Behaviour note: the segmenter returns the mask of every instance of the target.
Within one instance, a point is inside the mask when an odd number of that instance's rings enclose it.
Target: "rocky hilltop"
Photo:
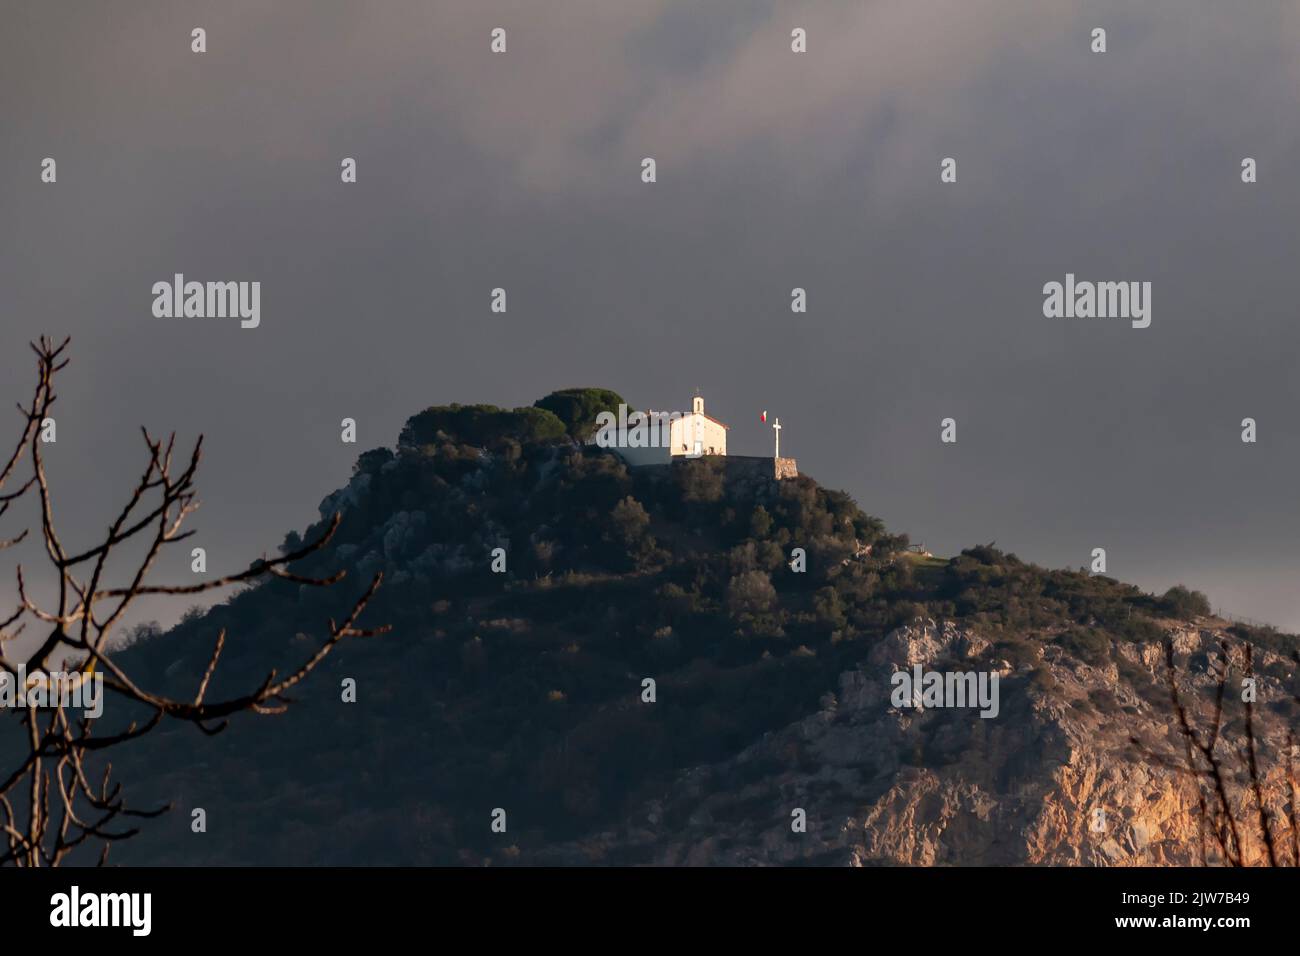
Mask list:
[[[394,626],[390,635],[340,648],[302,688],[284,716],[241,719],[212,739],[172,726],[115,751],[114,765],[136,806],[171,800],[178,809],[114,851],[118,862],[189,864],[770,864],[953,865],[987,864],[1172,865],[1270,860],[1259,822],[1261,804],[1277,863],[1296,859],[1287,736],[1295,721],[1295,637],[1214,619],[1203,596],[1179,586],[1158,597],[1099,574],[1041,568],[986,543],[946,559],[919,554],[846,495],[800,475],[784,480],[727,469],[708,457],[657,469],[630,469],[616,456],[584,443],[598,410],[622,400],[610,391],[576,389],[550,395],[529,409],[441,406],[412,416],[395,446],[363,452],[349,481],[322,503],[320,522],[285,537],[286,551],[319,534],[336,511],[343,519],[329,546],[290,568],[303,577],[347,571],[344,583],[325,591],[274,578],[187,619],[166,635],[144,634],[121,659],[143,684],[182,695],[197,686],[219,627],[230,635],[212,694],[233,693],[300,656],[378,570],[386,578],[367,620]],[[976,709],[922,687],[926,673],[996,681],[997,708]],[[1169,681],[1168,645],[1179,702],[1219,769],[1188,755]],[[188,808],[204,807],[210,832],[190,833]],[[901,696],[896,672],[913,672],[920,684]],[[1259,787],[1247,771],[1252,730]],[[341,699],[339,686],[354,680],[355,701]],[[498,809],[509,819],[504,833],[491,828]],[[1221,680],[1220,733],[1211,738]],[[1255,676],[1249,705],[1241,681]]]
[[[889,634],[821,700],[819,710],[759,739],[729,760],[685,771],[661,797],[639,808],[627,825],[566,845],[544,856],[556,863],[605,863],[631,859],[663,865],[1027,865],[1186,866],[1226,862],[1211,835],[1201,836],[1200,790],[1186,772],[1167,686],[1163,643],[1121,644],[1117,661],[1092,665],[1057,647],[1045,646],[1038,660],[1014,665],[983,639],[951,623],[918,620]],[[1023,698],[1009,700],[1008,718],[983,722],[974,715],[889,707],[890,675],[918,664],[963,670],[984,666],[1004,676]],[[1244,668],[1240,653],[1223,654],[1220,643],[1236,639],[1221,622],[1169,629],[1185,699],[1213,701],[1224,665]],[[1247,866],[1269,863],[1245,764],[1224,771]],[[1283,760],[1261,769],[1261,792],[1282,865],[1293,865],[1289,783]],[[1262,698],[1286,700],[1293,662],[1266,649],[1255,663],[1274,676],[1258,677]],[[1253,724],[1258,752],[1283,756],[1288,744],[1287,723],[1270,710]],[[1226,762],[1247,747],[1239,720],[1229,725],[1220,744]],[[807,832],[791,831],[791,807],[805,810]],[[1208,730],[1212,707],[1197,709]]]

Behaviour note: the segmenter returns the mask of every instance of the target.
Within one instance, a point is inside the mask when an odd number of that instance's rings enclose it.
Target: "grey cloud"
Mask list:
[[[55,470],[70,527],[90,535],[138,469],[137,425],[209,435],[199,526],[213,567],[239,566],[312,518],[319,499],[344,482],[357,449],[338,442],[339,419],[357,418],[362,448],[392,442],[409,413],[438,401],[525,403],[566,384],[607,384],[654,408],[680,404],[699,386],[743,453],[771,447],[760,409],[782,416],[783,443],[807,471],[942,553],[988,539],[1040,563],[1077,566],[1104,545],[1114,574],[1160,590],[1181,579],[1229,609],[1300,629],[1294,592],[1298,522],[1289,478],[1300,464],[1292,281],[1297,200],[1297,11],[1292,4],[951,2],[686,3],[682,2],[63,4],[24,7],[1,37],[0,276],[5,318],[0,376],[16,399],[30,380],[24,342],[43,331],[74,334],[75,362],[63,386]],[[1043,320],[1041,285],[1066,274],[1154,282],[1152,328]],[[152,320],[149,285],[179,270],[199,278],[262,281],[262,327]],[[1261,182],[1247,188],[1236,177],[1241,155],[1260,158]],[[1261,443],[1243,447],[1237,423],[1248,414],[1260,420]],[[792,285],[809,289],[810,314],[792,317],[787,301]],[[643,187],[636,166],[643,155],[659,158],[660,182]],[[1087,29],[1106,25],[1111,52],[1087,53]],[[509,287],[508,316],[487,313],[488,290]],[[511,31],[506,57],[486,52],[490,27]],[[37,162],[58,157],[58,187],[39,185]],[[811,53],[789,55],[789,29],[809,29]],[[189,54],[189,28],[207,26],[210,53]],[[958,158],[959,184],[939,185],[938,160]],[[939,445],[938,421],[958,418],[959,445]],[[338,184],[341,157],[359,159],[357,186]]]

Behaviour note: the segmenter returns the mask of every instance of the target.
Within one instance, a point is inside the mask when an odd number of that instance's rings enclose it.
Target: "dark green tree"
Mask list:
[[[439,433],[462,444],[484,447],[505,439],[512,439],[523,444],[554,442],[564,437],[566,430],[564,423],[551,412],[535,407],[522,407],[511,410],[483,404],[471,405],[452,404],[448,406],[434,406],[412,416],[406,423],[399,437],[399,446],[414,448],[436,443]]]
[[[562,389],[551,393],[534,403],[534,407],[550,412],[563,422],[568,434],[577,440],[584,441],[594,432],[597,415],[602,411],[608,411],[616,415],[620,404],[626,404],[625,400],[617,393],[609,389],[593,387]]]

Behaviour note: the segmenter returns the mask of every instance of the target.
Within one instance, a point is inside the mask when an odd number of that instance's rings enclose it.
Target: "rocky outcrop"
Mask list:
[[[1212,838],[1202,841],[1199,794],[1211,795],[1185,771],[1184,746],[1170,697],[1162,643],[1120,643],[1091,663],[1047,639],[1013,665],[1007,647],[952,625],[919,620],[876,643],[856,669],[841,674],[837,688],[823,696],[820,710],[757,741],[731,760],[685,772],[668,791],[633,814],[626,826],[548,850],[544,862],[634,863],[705,865],[802,864],[887,865],[1194,865],[1224,862]],[[1243,645],[1221,650],[1222,627],[1210,624],[1172,629],[1178,687],[1192,724],[1207,738],[1220,677],[1228,666],[1223,731],[1217,748],[1247,864],[1267,862],[1244,760]],[[1292,664],[1274,652],[1255,650],[1256,697],[1253,718],[1265,809],[1282,863],[1292,863],[1286,772],[1287,726],[1280,703],[1291,699]],[[974,708],[896,706],[891,676],[918,667],[924,671],[997,673],[1000,705],[997,717],[982,718]]]

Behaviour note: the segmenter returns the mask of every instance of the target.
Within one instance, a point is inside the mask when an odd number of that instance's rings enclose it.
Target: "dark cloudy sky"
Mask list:
[[[137,426],[208,436],[198,527],[213,569],[239,568],[313,517],[320,498],[345,481],[358,450],[392,442],[412,411],[446,401],[523,405],[560,386],[608,385],[643,407],[683,407],[699,386],[739,454],[771,449],[760,411],[781,416],[783,448],[820,482],[850,491],[865,509],[942,554],[989,539],[1043,565],[1079,567],[1104,546],[1111,574],[1157,590],[1185,581],[1228,610],[1300,630],[1296,299],[1300,163],[1300,10],[1294,2],[911,0],[790,2],[673,0],[22,3],[3,0],[0,15],[0,379],[9,402],[28,393],[32,336],[73,334],[74,362],[63,380],[50,470],[73,541],[102,526],[141,466]],[[243,331],[235,320],[154,319],[150,286],[178,272],[197,280],[260,280],[262,327]],[[1041,287],[1070,271],[1085,279],[1151,281],[1153,324],[1043,318]],[[359,421],[360,446],[339,442],[341,418]],[[793,286],[808,289],[809,313],[790,314]],[[339,161],[356,157],[360,182],[342,185]],[[508,289],[508,314],[488,311],[494,286]],[[161,577],[186,577],[189,556],[178,552]],[[808,54],[790,53],[791,28],[808,30]],[[940,444],[941,418],[957,419],[958,443]],[[1258,159],[1259,183],[1239,181],[1244,156]],[[508,30],[508,53],[489,53],[489,32]],[[958,159],[958,183],[939,182],[944,156]],[[1239,441],[1245,416],[1259,420],[1259,443]],[[639,181],[643,156],[658,160],[658,183]],[[57,159],[58,184],[40,183],[40,161]],[[1089,52],[1095,26],[1108,29],[1108,53]],[[207,29],[208,53],[190,52],[192,27]]]

